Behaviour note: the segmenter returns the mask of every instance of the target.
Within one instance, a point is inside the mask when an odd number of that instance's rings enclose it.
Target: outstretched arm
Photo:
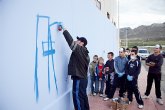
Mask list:
[[[76,49],[77,45],[77,43],[75,42],[70,34],[66,29],[66,27],[65,29],[63,24],[59,24],[58,27],[59,30],[63,29],[61,30],[63,30],[63,34],[71,50],[74,51]]]

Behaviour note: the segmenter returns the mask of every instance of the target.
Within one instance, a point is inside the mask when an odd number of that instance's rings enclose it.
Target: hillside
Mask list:
[[[120,38],[123,39],[126,37],[126,33],[127,33],[128,39],[137,39],[146,40],[153,39],[151,40],[157,39],[162,40],[160,39],[165,40],[165,22],[163,23],[155,23],[151,25],[142,25],[136,28],[132,29],[130,27],[122,28],[120,30]]]

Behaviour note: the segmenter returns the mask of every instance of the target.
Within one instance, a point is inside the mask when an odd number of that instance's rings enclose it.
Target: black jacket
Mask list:
[[[68,66],[68,75],[71,75],[73,79],[74,78],[87,79],[87,74],[89,62],[90,61],[88,53],[89,53],[86,47],[77,45],[74,41],[72,37],[68,31],[66,29],[63,33],[64,36],[66,40],[72,51],[72,52]]]
[[[126,66],[126,74],[132,76],[133,76],[134,79],[138,79],[138,75],[140,74],[141,68],[141,61],[140,63],[139,59],[137,59],[133,61],[132,60],[128,61],[127,65]]]
[[[109,67],[109,71],[108,72],[109,74],[115,72],[114,65],[114,59],[110,60],[112,61],[108,60],[104,66],[104,68],[107,67]]]
[[[155,66],[152,67],[151,65],[149,68],[149,73],[157,74],[161,74],[161,67],[163,63],[163,57],[160,53],[158,56],[156,56],[153,54],[151,54],[146,61],[146,63],[153,62],[155,63]]]

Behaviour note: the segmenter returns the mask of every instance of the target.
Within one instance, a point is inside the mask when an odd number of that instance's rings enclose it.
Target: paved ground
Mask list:
[[[111,108],[110,101],[103,101],[103,98],[98,96],[90,96],[89,94],[89,98],[90,110],[111,110]],[[161,105],[157,104],[155,94],[154,84],[153,86],[152,89],[150,96],[150,98],[148,99],[144,99],[144,106],[143,110],[165,110],[165,104],[163,105]],[[147,70],[143,64],[142,68],[141,73],[139,76],[139,88],[142,95],[144,94],[146,87],[146,86]],[[133,103],[128,106],[128,110],[140,110],[137,108],[137,104],[135,98],[134,99]],[[164,62],[163,69],[163,75],[162,80],[164,80],[162,84],[162,85],[165,89],[165,72],[164,74],[165,70],[165,64]],[[163,99],[165,102],[165,91],[163,92],[162,90],[163,95]],[[117,97],[118,96],[118,92],[117,90],[114,97]],[[144,61],[143,62],[144,64]]]

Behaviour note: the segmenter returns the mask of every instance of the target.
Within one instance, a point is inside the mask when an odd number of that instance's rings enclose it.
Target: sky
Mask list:
[[[119,18],[120,28],[127,27],[135,28],[141,25],[150,25],[154,23],[161,23],[165,22],[165,0],[119,0]]]

